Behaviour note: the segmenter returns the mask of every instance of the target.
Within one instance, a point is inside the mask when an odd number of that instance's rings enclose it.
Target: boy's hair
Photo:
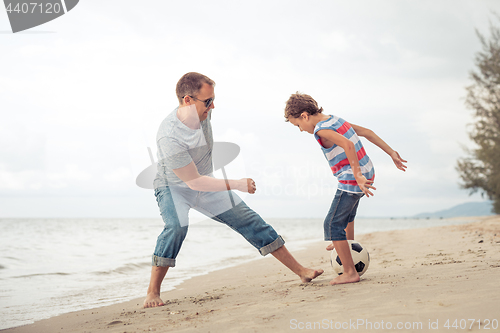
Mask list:
[[[185,74],[184,74],[178,82],[176,86],[176,94],[180,104],[182,104],[183,99],[186,95],[195,96],[198,94],[203,84],[206,83],[212,86],[215,86],[215,82],[206,76],[202,74],[195,72],[190,72]]]
[[[289,121],[289,117],[299,118],[303,112],[308,112],[311,116],[318,113],[322,113],[323,107],[319,108],[317,103],[310,95],[304,94],[298,92],[291,95],[286,104],[284,117],[285,117],[287,122]]]

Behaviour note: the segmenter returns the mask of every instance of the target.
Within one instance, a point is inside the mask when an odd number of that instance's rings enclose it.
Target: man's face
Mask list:
[[[215,98],[214,87],[204,82],[197,95],[188,98],[188,101],[185,102],[186,105],[195,105],[200,121],[204,121],[208,116],[208,112],[215,107],[213,101],[210,106],[206,106],[204,101],[210,98]]]

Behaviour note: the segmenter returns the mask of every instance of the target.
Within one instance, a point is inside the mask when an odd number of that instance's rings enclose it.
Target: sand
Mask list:
[[[181,332],[230,332],[347,331],[369,332],[394,330],[408,332],[500,331],[500,216],[477,218],[477,222],[463,225],[369,233],[355,238],[369,249],[371,257],[370,267],[359,283],[346,285],[329,286],[329,282],[333,277],[325,242],[314,243],[305,250],[293,253],[302,265],[324,269],[325,273],[311,283],[304,284],[271,256],[232,268],[217,271],[188,280],[174,290],[162,293],[162,298],[167,304],[161,308],[141,309],[142,299],[96,309],[69,313],[21,327],[8,329],[4,332]]]

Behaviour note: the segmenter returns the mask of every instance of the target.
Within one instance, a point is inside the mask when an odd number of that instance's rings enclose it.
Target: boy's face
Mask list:
[[[297,118],[295,118],[291,116],[288,118],[289,122],[296,126],[300,129],[301,133],[303,131],[309,132],[307,133],[313,134],[314,132],[314,128],[315,126],[311,123],[310,119],[310,115],[306,112],[304,112]]]

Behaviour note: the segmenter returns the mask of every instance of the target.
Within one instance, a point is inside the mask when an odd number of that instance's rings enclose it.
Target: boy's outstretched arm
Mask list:
[[[393,160],[397,168],[403,171],[406,171],[407,166],[403,164],[408,162],[402,159],[397,151],[394,150],[376,134],[371,130],[357,125],[351,124],[351,126],[354,130],[358,136],[362,136],[364,137],[387,153]]]

